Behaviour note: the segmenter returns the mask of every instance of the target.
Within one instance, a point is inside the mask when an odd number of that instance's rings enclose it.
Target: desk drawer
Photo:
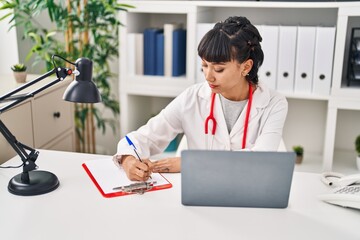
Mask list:
[[[34,141],[35,147],[40,148],[67,130],[74,127],[73,110],[72,103],[63,100],[62,97],[65,90],[67,86],[65,86],[54,90],[37,98],[35,98],[33,106],[34,132]]]
[[[1,114],[0,118],[3,122],[7,128],[8,128],[18,141],[30,147],[34,147],[33,138],[33,131],[31,113],[31,102],[26,102],[11,109],[6,112]],[[16,155],[15,151],[13,149],[0,132],[0,163],[8,160]]]

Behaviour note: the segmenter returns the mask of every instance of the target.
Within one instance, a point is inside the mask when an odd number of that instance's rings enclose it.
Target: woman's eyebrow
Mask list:
[[[211,64],[216,65],[226,65],[226,63],[224,62],[211,62]]]

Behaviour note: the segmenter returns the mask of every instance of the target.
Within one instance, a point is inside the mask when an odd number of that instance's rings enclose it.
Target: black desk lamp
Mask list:
[[[0,97],[0,103],[8,101],[12,101],[0,109],[0,114],[29,98],[33,97],[38,93],[62,81],[69,75],[74,74],[76,79],[69,85],[64,94],[63,99],[67,101],[82,103],[94,103],[101,102],[101,97],[99,92],[92,79],[92,61],[86,58],[80,58],[74,63],[67,60],[57,55],[53,55],[52,58],[54,69],[35,79]],[[29,196],[43,194],[53,191],[59,186],[58,178],[52,172],[36,170],[38,167],[35,162],[39,154],[37,150],[25,145],[18,141],[0,119],[0,131],[4,136],[7,141],[21,158],[23,165],[23,172],[13,177],[10,181],[8,187],[9,192],[16,195]],[[17,93],[42,80],[48,77],[56,72],[57,79],[45,85],[34,91],[23,94],[14,95]],[[75,70],[68,68],[59,67],[55,65],[54,57],[57,57],[75,66]]]

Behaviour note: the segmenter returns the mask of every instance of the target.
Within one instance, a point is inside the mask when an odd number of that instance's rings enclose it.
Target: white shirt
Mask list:
[[[187,144],[189,149],[206,149],[208,139],[205,134],[205,120],[208,116],[210,111],[211,97],[211,90],[206,82],[192,85],[178,96],[165,108],[156,116],[150,119],[147,124],[132,132],[127,135],[135,145],[141,157],[146,158],[162,152],[175,137],[180,133],[184,133],[187,139]],[[256,151],[276,151],[281,140],[283,128],[287,113],[288,105],[285,97],[273,90],[268,88],[265,84],[259,82],[257,88],[253,94],[253,98],[248,128],[246,143],[246,149]],[[212,150],[241,150],[245,117],[247,111],[242,111],[230,133],[228,132],[219,96],[215,97],[214,116],[217,122],[217,126],[212,146]],[[117,151],[117,155],[134,155],[133,149],[128,145],[127,140],[123,139],[118,144]],[[211,133],[212,124],[209,124],[209,135],[212,136]]]

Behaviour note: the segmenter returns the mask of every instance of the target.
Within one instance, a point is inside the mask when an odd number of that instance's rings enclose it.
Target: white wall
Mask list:
[[[12,28],[9,32],[9,26],[8,21],[11,19],[9,18],[2,21],[0,21],[0,75],[11,75],[12,73],[11,69],[11,65],[18,63],[19,61],[18,46],[16,32],[15,28]],[[0,17],[2,16],[4,15],[0,15]]]

